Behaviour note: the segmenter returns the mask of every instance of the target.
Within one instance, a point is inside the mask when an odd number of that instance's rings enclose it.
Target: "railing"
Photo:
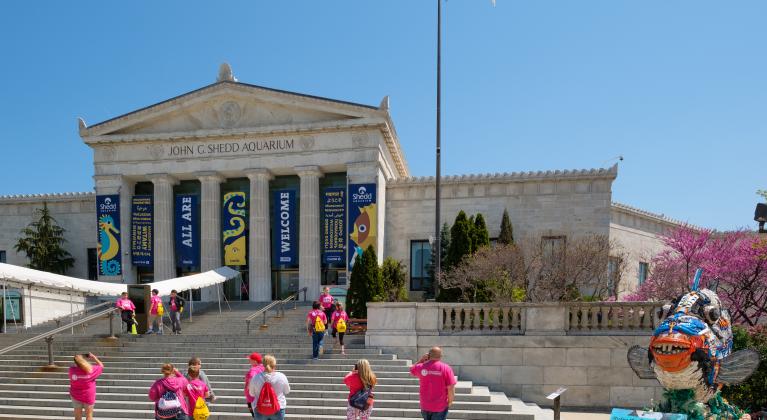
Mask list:
[[[100,308],[115,304],[113,301],[106,301],[99,304],[90,307],[86,307],[70,314],[66,314],[59,317],[53,319],[52,321],[55,322],[57,327],[61,326],[62,320],[69,318],[71,323],[74,318],[86,315],[90,311]],[[84,326],[87,324],[81,324]]]
[[[568,334],[592,334],[603,332],[612,334],[617,332],[634,333],[638,331],[650,331],[657,327],[659,321],[657,317],[658,309],[662,306],[662,302],[568,302],[565,323]]]
[[[299,294],[303,292],[305,302],[306,300],[307,287],[304,287],[286,298],[282,300],[272,302],[266,306],[260,309],[245,319],[247,326],[247,334],[250,335],[251,322],[260,315],[263,317],[260,329],[268,329],[267,318],[267,314],[269,310],[276,308],[276,317],[281,318],[284,314],[285,310],[284,309],[285,305],[291,301],[294,301],[294,309],[296,309]]]
[[[439,308],[440,318],[439,327],[440,333],[448,334],[452,333],[501,334],[524,334],[526,313],[523,305],[515,304],[441,304]]]
[[[110,334],[109,338],[115,339],[113,324],[114,313],[119,309],[115,307],[113,307],[85,317],[79,320],[63,326],[58,327],[52,330],[26,340],[20,342],[0,350],[0,355],[2,355],[28,345],[44,339],[47,345],[49,367],[56,367],[53,359],[52,344],[55,335],[74,327],[98,318],[105,316],[109,316],[109,328]]]

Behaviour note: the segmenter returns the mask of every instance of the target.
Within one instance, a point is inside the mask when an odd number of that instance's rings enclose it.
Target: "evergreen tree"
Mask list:
[[[370,302],[378,302],[385,301],[385,292],[383,280],[377,258],[377,254],[373,245],[369,245],[367,249],[364,251],[365,259],[364,263],[367,265],[366,272],[366,280],[368,297]]]
[[[464,257],[472,252],[473,248],[472,234],[473,226],[474,225],[470,224],[465,212],[461,210],[456,217],[450,233],[450,242],[447,255],[446,262],[450,267],[457,265]]]
[[[513,233],[513,229],[508,213],[507,209],[504,209],[500,229],[500,233],[498,239],[498,243],[510,245],[514,243]]]
[[[489,233],[483,216],[481,213],[477,213],[476,217],[474,218],[473,241],[473,252],[484,246],[490,246]]]
[[[441,269],[443,272],[448,269],[447,262],[447,257],[450,241],[450,226],[448,223],[444,223],[440,231],[440,253]],[[430,262],[428,268],[428,272],[431,285],[430,290],[427,291],[426,298],[433,298],[437,296],[438,285],[435,280],[436,260],[436,252],[432,249]]]
[[[352,271],[350,281],[350,285],[347,296],[347,309],[352,317],[359,318],[367,318],[367,302],[379,300],[383,300],[383,285],[375,251],[371,244],[361,256],[357,255]]]
[[[39,270],[60,274],[65,274],[66,270],[72,267],[75,261],[62,245],[67,241],[64,237],[65,229],[59,226],[57,222],[51,215],[46,202],[43,207],[35,210],[35,214],[39,215],[39,218],[20,231],[22,235],[14,247],[17,252],[24,252],[29,260],[27,267]]]
[[[408,301],[408,294],[406,286],[407,278],[407,274],[402,262],[387,256],[381,267],[381,274],[383,285],[385,301],[392,302],[399,302]]]

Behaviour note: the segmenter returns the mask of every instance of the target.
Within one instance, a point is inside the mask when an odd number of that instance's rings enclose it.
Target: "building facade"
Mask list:
[[[0,257],[13,264],[26,265],[25,257],[12,251],[21,229],[32,221],[34,210],[45,203],[67,232],[67,248],[77,261],[69,275],[114,282],[139,283],[178,277],[229,264],[243,273],[241,282],[225,285],[227,298],[268,301],[305,286],[314,297],[323,285],[346,287],[349,266],[358,250],[373,244],[381,261],[386,255],[405,262],[409,271],[411,292],[416,295],[426,285],[434,223],[434,178],[411,176],[389,110],[388,97],[375,107],[272,89],[238,82],[227,65],[223,65],[214,84],[91,126],[79,120],[80,138],[93,150],[94,192],[2,197],[0,201]],[[618,165],[603,169],[450,176],[442,179],[442,221],[450,223],[459,210],[485,215],[491,238],[498,236],[503,209],[508,209],[517,236],[554,240],[586,234],[610,235],[630,249],[635,285],[650,257],[661,245],[657,236],[677,222],[637,209],[612,203],[611,192]],[[204,289],[197,298],[210,301],[216,294]]]

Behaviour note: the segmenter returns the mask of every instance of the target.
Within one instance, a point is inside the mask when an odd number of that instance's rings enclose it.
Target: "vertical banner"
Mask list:
[[[115,194],[113,195],[98,195],[96,198],[96,210],[98,225],[98,237],[97,252],[99,263],[99,276],[116,276],[122,274],[120,240],[120,208],[119,195]]]
[[[324,218],[322,222],[322,247],[323,263],[328,264],[341,263],[345,260],[346,224],[345,216],[346,208],[346,192],[344,188],[328,188],[323,191],[322,202]]]
[[[296,190],[273,190],[274,209],[272,233],[273,241],[272,255],[274,265],[292,265],[298,263],[297,252],[296,230],[297,221],[295,209],[296,207]]]
[[[231,266],[241,266],[247,264],[247,237],[246,233],[247,221],[247,197],[245,192],[230,192],[225,194],[223,198],[222,227],[224,254],[224,264]]]
[[[352,269],[356,256],[362,254],[366,248],[370,245],[376,246],[377,240],[377,215],[376,192],[376,184],[372,183],[366,184],[348,184],[348,229],[349,233],[348,248],[348,266],[350,270]]]
[[[181,194],[176,196],[175,207],[175,243],[177,263],[177,267],[186,268],[200,267],[200,232],[198,232],[198,225],[199,209],[198,204],[199,200],[197,195],[187,194]]]
[[[151,195],[138,195],[132,197],[131,214],[131,251],[132,263],[136,266],[151,267],[153,264],[153,204]]]

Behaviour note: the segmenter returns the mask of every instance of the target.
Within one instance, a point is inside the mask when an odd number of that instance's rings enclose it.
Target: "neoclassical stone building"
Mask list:
[[[356,248],[374,244],[381,259],[389,255],[407,264],[413,294],[424,288],[434,222],[434,178],[411,176],[385,97],[377,107],[289,92],[238,82],[225,64],[213,84],[91,126],[79,120],[79,135],[93,151],[95,192],[0,197],[0,258],[11,264],[26,264],[25,258],[12,250],[20,230],[32,220],[34,210],[46,203],[60,224],[67,229],[68,249],[77,261],[69,275],[109,281],[132,283],[171,278],[230,264],[243,272],[242,284],[228,284],[225,291],[229,298],[265,301],[306,286],[311,296],[318,294],[322,285],[346,286],[347,270]],[[618,174],[618,166],[602,169],[448,176],[442,180],[442,216],[450,223],[459,210],[485,215],[491,237],[497,237],[504,208],[509,211],[516,235],[554,241],[589,233],[606,234],[623,244],[630,256],[628,289],[642,281],[650,256],[662,247],[656,235],[679,222],[611,201],[611,187]],[[211,299],[210,293],[202,292],[202,300]]]

